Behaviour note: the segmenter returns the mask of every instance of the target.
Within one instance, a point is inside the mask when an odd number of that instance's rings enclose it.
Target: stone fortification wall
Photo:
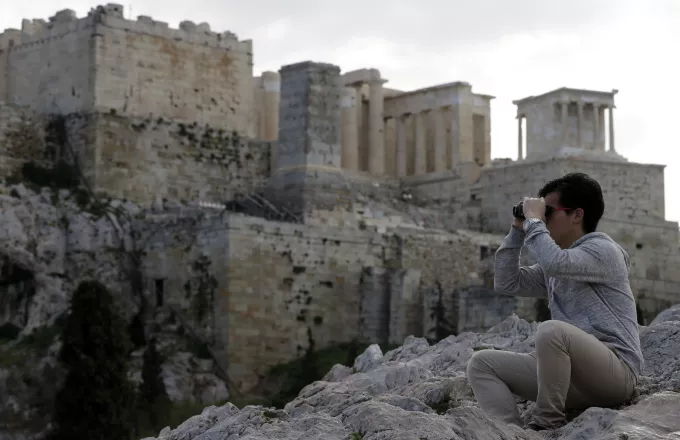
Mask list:
[[[145,258],[145,270],[148,278],[162,281],[166,302],[178,304],[188,314],[193,313],[192,297],[198,295],[197,261],[208,267],[203,279],[213,279],[215,284],[210,296],[212,314],[205,325],[214,329],[214,348],[228,366],[230,377],[243,389],[254,385],[258,375],[274,364],[291,360],[303,354],[312,340],[316,349],[336,343],[358,339],[363,341],[400,343],[408,334],[421,335],[430,334],[434,323],[431,313],[431,291],[439,286],[444,290],[449,315],[453,314],[453,290],[464,287],[479,268],[480,246],[498,246],[470,233],[446,234],[390,228],[382,234],[376,226],[358,230],[275,222],[239,215],[217,216],[190,229],[167,227],[153,239]]]
[[[6,179],[17,175],[25,162],[42,163],[46,158],[44,124],[44,120],[32,111],[26,108],[8,104],[0,101],[0,179]]]
[[[95,17],[91,16],[78,20],[72,10],[65,10],[58,13],[47,24],[42,20],[24,21],[20,35],[8,51],[7,68],[6,96],[9,101],[20,105],[24,105],[41,112],[58,113],[66,113],[82,111],[92,108],[94,100],[93,88],[94,60],[91,41],[95,25]]]
[[[21,37],[21,31],[17,29],[7,29],[3,32],[0,32],[0,101],[11,102],[9,95],[9,58],[10,48],[19,42]]]
[[[311,228],[298,225],[269,223],[249,218],[233,219],[230,223],[229,237],[228,298],[229,340],[228,344],[230,373],[247,384],[254,372],[261,373],[269,366],[302,356],[312,340],[317,349],[333,343],[344,342],[361,337],[361,329],[376,326],[369,319],[381,319],[369,310],[361,311],[362,297],[375,293],[361,288],[363,268],[384,267],[383,254],[390,251],[388,240],[372,231],[346,233],[334,228]]]
[[[184,123],[162,118],[133,118],[101,113],[92,115],[72,115],[67,118],[71,141],[81,160],[81,167],[96,189],[105,192],[112,197],[130,200],[146,205],[158,198],[163,198],[181,201],[223,203],[239,192],[249,192],[262,184],[269,174],[269,158],[271,143],[243,138],[239,133],[196,123]]]
[[[346,233],[335,228],[312,228],[298,224],[270,222],[257,218],[233,215],[201,221],[198,228],[189,228],[196,234],[189,234],[181,224],[169,235],[170,226],[151,240],[145,263],[147,277],[163,282],[166,303],[176,305],[191,315],[194,301],[188,297],[199,292],[186,292],[187,283],[194,275],[187,261],[197,262],[202,258],[208,267],[205,278],[216,281],[209,304],[213,313],[205,319],[215,330],[214,349],[228,366],[230,377],[241,387],[247,388],[254,385],[258,374],[263,373],[274,364],[291,360],[303,354],[312,339],[317,349],[334,342],[346,342],[359,336],[360,284],[363,267],[381,267],[387,239],[370,231]]]
[[[629,254],[631,261],[630,281],[646,323],[663,310],[673,304],[677,303],[677,299],[680,294],[680,273],[678,269],[680,265],[680,235],[677,222],[664,222],[637,220],[632,221],[607,219],[602,221],[599,229],[611,235]]]
[[[231,32],[215,33],[204,23],[198,25],[187,21],[180,23],[180,29],[170,29],[167,23],[156,21],[149,17],[141,16],[135,21],[125,19],[121,5],[109,4],[93,9],[87,17],[78,19],[73,11],[65,10],[58,13],[46,24],[43,20],[25,21],[19,39],[9,51],[6,70],[8,78],[5,93],[12,101],[41,111],[65,114],[92,110],[135,116],[148,116],[172,118],[179,121],[204,123],[248,135],[253,103],[252,72],[252,41],[240,41]]]
[[[203,23],[199,25],[187,21],[180,23],[180,29],[170,29],[166,23],[156,21],[148,17],[139,17],[137,21],[124,20],[121,14],[103,14],[96,30],[98,35],[94,53],[98,69],[95,82],[95,109],[101,111],[115,110],[120,113],[141,116],[150,115],[168,117],[179,121],[204,123],[238,132],[243,135],[248,134],[253,103],[252,82],[252,41],[240,41],[230,32],[219,33],[211,32],[208,24]]]

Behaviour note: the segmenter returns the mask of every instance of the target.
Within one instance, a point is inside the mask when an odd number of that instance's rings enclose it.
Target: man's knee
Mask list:
[[[491,370],[490,365],[488,361],[489,357],[492,352],[491,350],[481,350],[474,353],[468,362],[466,369],[467,374],[468,378],[473,377],[480,372],[487,372]]]
[[[543,322],[538,325],[537,332],[535,338],[535,344],[537,348],[546,344],[564,341],[567,334],[568,334],[570,325],[565,322],[557,320],[549,320]]]

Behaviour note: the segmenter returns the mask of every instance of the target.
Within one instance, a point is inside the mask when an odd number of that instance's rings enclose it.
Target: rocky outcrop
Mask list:
[[[239,409],[230,403],[220,407],[211,406],[174,429],[166,428],[159,433],[157,440],[259,440],[270,439],[347,440],[424,440],[464,439],[469,440],[504,439],[537,439],[546,438],[571,440],[650,439],[680,439],[680,392],[680,323],[669,313],[670,318],[641,329],[641,339],[646,361],[646,369],[632,399],[620,408],[591,408],[579,414],[573,414],[570,423],[555,431],[534,432],[507,425],[487,415],[478,408],[465,374],[466,363],[475,351],[485,349],[501,349],[522,352],[532,351],[536,325],[512,316],[483,334],[466,333],[444,339],[435,345],[430,345],[424,339],[408,337],[400,348],[383,354],[377,346],[372,346],[357,358],[352,368],[337,365],[321,380],[307,386],[282,411],[252,405]],[[518,401],[525,416],[532,403]]]
[[[82,198],[65,190],[57,191],[45,189],[37,193],[20,184],[3,188],[5,194],[0,195],[0,240],[3,244],[0,254],[4,267],[4,273],[23,272],[31,285],[29,289],[10,292],[10,297],[5,300],[3,313],[8,321],[20,328],[22,335],[32,334],[36,329],[52,324],[68,307],[69,294],[80,279],[93,278],[105,282],[110,289],[126,291],[117,260],[120,256],[111,250],[120,236],[129,234],[129,227],[125,228],[113,217],[109,218],[107,211],[119,210],[133,215],[140,211],[138,207],[115,200],[97,212],[88,211]]]
[[[33,433],[41,431],[49,422],[50,404],[64,376],[57,360],[59,348],[59,321],[67,312],[71,293],[81,280],[94,279],[104,283],[116,296],[117,304],[128,322],[139,310],[139,299],[132,293],[130,276],[126,271],[126,259],[132,250],[131,239],[133,230],[154,214],[173,216],[162,205],[148,212],[129,202],[106,199],[94,199],[81,191],[33,189],[22,184],[8,186],[0,185],[0,277],[0,426],[0,438],[29,438],[26,428]],[[156,313],[155,333],[166,359],[162,367],[163,379],[171,401],[207,404],[227,400],[228,394],[225,384],[214,372],[213,360],[196,356],[189,348],[182,331],[161,313]],[[132,353],[130,373],[133,380],[141,381],[142,356],[145,347],[141,346]]]

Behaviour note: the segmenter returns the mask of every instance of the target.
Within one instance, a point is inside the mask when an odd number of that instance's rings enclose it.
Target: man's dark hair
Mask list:
[[[584,210],[583,227],[585,233],[590,233],[595,231],[604,211],[605,206],[601,187],[598,182],[586,174],[582,173],[570,173],[549,182],[538,192],[538,197],[544,197],[548,194],[555,192],[559,193],[559,199],[562,207],[575,209],[580,208]]]

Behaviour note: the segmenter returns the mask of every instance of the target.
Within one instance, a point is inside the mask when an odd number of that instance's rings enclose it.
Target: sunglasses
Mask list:
[[[569,211],[573,210],[573,208],[555,207],[551,205],[546,205],[546,210],[545,215],[546,217],[550,216],[553,212],[558,211]]]

